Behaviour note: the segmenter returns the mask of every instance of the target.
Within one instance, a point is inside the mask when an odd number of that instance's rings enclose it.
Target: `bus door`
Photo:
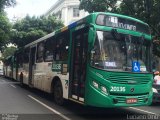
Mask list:
[[[30,54],[29,63],[29,84],[28,82],[29,86],[33,86],[33,80],[34,76],[33,78],[34,72],[33,74],[34,70],[33,72],[35,65],[35,59],[36,47],[32,47],[30,50]]]
[[[70,85],[70,93],[72,99],[75,99],[82,102],[84,101],[85,85],[87,62],[87,47],[88,49],[87,43],[88,33],[88,29],[84,28],[84,29],[79,30],[72,33],[72,43],[73,41],[72,48],[72,56],[71,63],[70,80],[71,80]]]

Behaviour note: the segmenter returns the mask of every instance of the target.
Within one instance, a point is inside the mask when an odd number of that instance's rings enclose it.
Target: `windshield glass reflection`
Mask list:
[[[144,39],[144,37],[139,37],[128,35],[120,34],[116,32],[111,32],[97,31],[97,36],[96,38],[94,47],[92,51],[91,52],[91,65],[98,68],[113,71],[124,71],[143,72],[150,72],[151,68],[149,67],[151,66],[150,61],[150,53],[151,51],[150,44],[149,40]]]

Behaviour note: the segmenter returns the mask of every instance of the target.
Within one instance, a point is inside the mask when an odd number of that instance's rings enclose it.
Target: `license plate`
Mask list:
[[[127,99],[126,100],[127,105],[128,104],[137,103],[138,100],[135,98],[129,98]]]

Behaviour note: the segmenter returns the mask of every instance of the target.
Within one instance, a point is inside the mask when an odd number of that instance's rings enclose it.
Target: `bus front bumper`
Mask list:
[[[89,93],[90,92],[86,97],[85,104],[90,106],[101,107],[124,107],[137,106],[141,106],[150,105],[152,102],[152,95],[153,97],[152,91],[148,94],[131,96],[117,95],[106,95],[97,90],[93,87],[90,87]],[[127,102],[128,98],[129,99],[136,99],[137,101],[138,102],[128,103]]]

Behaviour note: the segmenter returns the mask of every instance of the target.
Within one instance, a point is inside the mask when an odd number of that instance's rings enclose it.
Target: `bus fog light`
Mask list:
[[[93,86],[96,88],[98,88],[98,83],[94,81],[93,82]]]
[[[108,95],[108,91],[107,91],[106,87],[102,86],[101,87],[102,92],[103,92]]]

